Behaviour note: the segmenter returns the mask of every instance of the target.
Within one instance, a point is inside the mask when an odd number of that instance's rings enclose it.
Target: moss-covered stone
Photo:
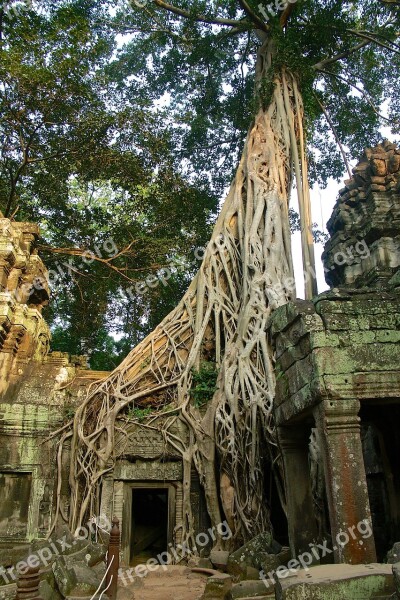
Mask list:
[[[217,575],[209,577],[207,581],[204,593],[201,600],[227,600],[232,586],[232,581],[231,577],[227,574],[222,573]]]
[[[371,600],[375,598],[390,598],[395,590],[390,565],[326,565],[311,568],[307,571],[301,570],[285,579],[278,580],[276,590],[276,600]]]

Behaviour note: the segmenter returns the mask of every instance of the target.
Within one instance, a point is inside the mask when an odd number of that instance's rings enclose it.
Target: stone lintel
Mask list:
[[[170,462],[163,463],[159,461],[137,460],[132,463],[120,459],[116,464],[113,475],[115,480],[134,482],[147,481],[147,482],[156,481],[178,481],[182,479],[183,475],[183,470],[182,461]]]

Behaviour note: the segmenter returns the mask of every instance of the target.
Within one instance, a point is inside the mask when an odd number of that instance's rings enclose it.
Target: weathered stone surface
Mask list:
[[[164,463],[157,460],[152,460],[136,459],[134,463],[124,460],[118,461],[114,472],[117,479],[132,481],[134,480],[141,481],[145,480],[154,481],[160,480],[165,481],[170,481],[181,480],[182,478],[183,469],[181,461],[164,462]],[[140,453],[140,448],[136,449],[136,454]]]
[[[92,596],[94,595],[82,596],[67,596],[65,600],[105,600],[105,597],[106,596],[97,594],[98,595]]]
[[[273,554],[261,553],[261,566],[266,574],[276,570],[280,566],[286,566],[291,559],[291,552],[289,548],[285,548],[277,554]]]
[[[0,548],[0,565],[6,568],[16,564],[20,561],[24,560],[28,555],[30,551],[30,545],[17,545],[11,548]],[[0,580],[0,586],[1,584],[1,578]]]
[[[54,589],[47,581],[41,581],[39,585],[39,593],[42,599],[43,600],[62,600],[62,597],[58,590]]]
[[[231,577],[227,574],[222,573],[217,575],[209,577],[207,581],[204,593],[201,600],[225,600],[229,597],[228,595],[232,587],[232,581]]]
[[[12,584],[8,585],[2,586],[0,588],[0,600],[15,600],[16,596],[17,588],[16,584]]]
[[[66,563],[70,568],[74,564],[85,564],[92,567],[103,561],[104,561],[107,551],[106,547],[100,544],[94,544],[77,540],[77,544],[72,548],[76,548],[79,546],[78,550],[74,552],[69,551],[66,555],[65,553]]]
[[[225,570],[228,562],[229,556],[229,552],[225,551],[212,550],[210,554],[210,559],[213,565],[218,569]]]
[[[83,564],[80,565],[76,564],[69,566],[65,557],[58,557],[53,564],[53,571],[58,588],[63,596],[74,595],[82,596],[94,594],[99,587],[100,581],[94,570]]]
[[[212,569],[213,567],[213,565],[210,559],[209,558],[205,558],[200,557],[199,556],[197,565],[199,568],[203,568]]]
[[[49,567],[42,567],[40,568],[39,577],[40,581],[46,581],[50,586],[50,587],[55,589],[58,587],[57,586],[54,575],[51,565],[47,566]]]
[[[272,594],[260,596],[257,596],[257,600],[275,600],[275,593],[272,593]],[[251,600],[255,597],[254,596],[252,597],[244,597],[239,600]]]
[[[275,541],[270,533],[261,533],[229,556],[227,566],[227,570],[233,577],[235,581],[245,578],[247,567],[252,567],[259,570],[261,567],[263,559],[266,553],[268,554],[279,553],[283,547]]]
[[[129,440],[126,445],[125,457],[129,458],[128,462],[120,462],[117,467],[116,476],[123,478],[128,477],[131,470],[129,461],[136,459],[146,459],[146,461],[158,459],[162,457],[180,458],[179,452],[169,444],[165,444],[161,431],[147,431],[141,428],[136,425],[132,424],[128,429]],[[171,432],[183,440],[188,444],[188,429],[181,421],[172,426]],[[117,432],[116,436],[117,444],[121,434]],[[135,480],[138,477],[134,476]]]
[[[269,319],[269,328],[276,354],[276,368],[277,382],[274,409],[275,422],[278,428],[287,477],[289,534],[293,557],[309,549],[309,543],[317,539],[321,532],[310,530],[309,525],[319,520],[319,526],[324,527],[324,538],[331,534],[335,537],[340,530],[365,521],[371,523],[371,511],[367,485],[374,485],[362,466],[365,462],[360,437],[360,416],[368,402],[397,403],[400,384],[400,291],[391,287],[377,289],[335,288],[316,297],[312,303],[297,301],[295,307],[280,307]],[[353,539],[343,547],[333,544],[336,562],[366,563],[384,559],[391,526],[395,526],[397,516],[393,510],[383,508],[388,502],[382,497],[378,511],[382,518],[375,534],[361,544]],[[310,426],[311,412],[321,439],[321,452],[317,464],[325,491],[315,498],[315,478],[308,477]],[[396,439],[396,432],[389,433],[386,417],[382,416],[378,428],[387,453],[392,453],[390,439]],[[388,490],[396,480],[388,470],[396,468],[391,463],[383,475]],[[313,310],[322,325],[322,330],[314,330]],[[305,437],[301,444],[295,439],[297,431],[301,431]],[[376,506],[383,492],[378,490],[374,495]],[[330,526],[327,530],[328,510]],[[375,510],[373,522],[377,523]],[[329,476],[323,474],[327,468]]]
[[[15,501],[15,495],[9,492],[10,486],[6,487],[7,497],[0,507],[0,519],[3,524],[12,523],[10,510],[14,505],[14,512],[19,515],[19,523],[17,527],[13,526],[13,530],[5,533],[0,527],[0,538],[8,540],[5,551],[0,550],[0,565],[9,566],[17,563],[33,552],[47,546],[51,549],[50,542],[44,539],[49,530],[54,488],[57,480],[56,473],[57,467],[55,443],[43,444],[43,438],[63,424],[67,406],[71,410],[71,403],[79,403],[83,387],[90,383],[90,377],[82,382],[76,364],[71,362],[68,355],[59,353],[51,354],[39,361],[33,359],[19,363],[11,369],[11,365],[5,365],[0,343],[0,369],[3,373],[0,379],[0,472],[4,464],[8,470],[12,464],[12,470],[20,480],[31,478],[31,484],[27,490],[23,492],[22,487],[18,504],[9,506],[11,501]],[[67,486],[63,486],[62,509],[67,510]],[[10,537],[26,543],[11,548]],[[58,535],[55,531],[52,541],[63,538],[63,534]],[[27,540],[38,539],[30,549]],[[62,545],[58,545],[58,551],[64,551]],[[65,475],[68,468],[66,454]],[[7,357],[15,358],[11,353]],[[25,525],[21,523],[21,514]],[[24,511],[25,503],[28,512]],[[9,387],[5,388],[5,381]]]
[[[191,556],[187,562],[187,566],[190,568],[199,568],[206,569],[214,571],[215,569],[213,564],[209,558],[202,557],[196,556]]]
[[[285,579],[278,580],[276,588],[276,600],[369,600],[375,598],[389,598],[394,592],[394,583],[390,565],[373,564],[369,565],[343,565],[328,565],[313,567],[307,571],[301,570]]]
[[[105,600],[105,596],[98,595],[92,596],[94,595],[90,595],[86,596],[67,596],[65,600]]]
[[[52,569],[54,574],[55,580],[59,589],[63,596],[67,596],[72,590],[76,581],[75,577],[71,570],[66,567],[65,561],[62,557],[58,557],[52,565]]]
[[[364,157],[353,171],[354,177],[346,182],[346,186],[341,192],[327,226],[332,238],[327,242],[323,256],[326,280],[330,286],[349,285],[360,287],[364,285],[378,287],[392,276],[394,271],[400,265],[400,241],[398,236],[400,215],[400,196],[399,192],[400,164],[398,149],[394,150],[386,140],[375,148],[366,150]]]
[[[259,569],[255,568],[256,567],[247,566],[246,569],[244,580],[248,580],[257,581],[260,579],[260,573]]]
[[[389,285],[395,287],[399,287],[400,285],[400,269],[399,272],[398,270],[389,281]]]
[[[393,564],[392,569],[394,579],[394,583],[397,596],[397,598],[400,598],[400,562],[396,562],[398,563]]]
[[[269,595],[266,593],[269,591],[263,581],[242,581],[232,586],[231,595],[232,600],[241,600],[245,598],[261,598]]]
[[[86,544],[89,542],[86,540],[80,540],[78,545],[77,539],[73,535],[70,529],[67,524],[63,523],[58,525],[57,525],[52,536],[53,540],[58,541],[58,546],[60,546],[60,541],[62,540],[64,545],[63,554],[66,554],[69,549],[69,553],[76,552]]]
[[[400,562],[400,542],[396,542],[388,553],[387,556],[387,563],[390,564],[394,564]]]

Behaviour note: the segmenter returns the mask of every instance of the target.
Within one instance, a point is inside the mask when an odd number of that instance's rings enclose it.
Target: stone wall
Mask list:
[[[51,337],[49,329],[42,315],[42,310],[49,300],[49,291],[46,268],[37,254],[38,227],[31,223],[16,223],[8,219],[0,219],[0,497],[0,567],[7,559],[9,548],[26,544],[33,539],[46,537],[52,522],[57,501],[56,492],[59,484],[61,513],[68,520],[70,493],[68,481],[69,473],[69,457],[65,454],[61,465],[62,479],[57,481],[57,442],[60,436],[54,436],[71,418],[84,397],[90,384],[103,378],[108,373],[91,371],[87,366],[85,358],[49,351]],[[104,479],[100,509],[110,520],[115,514],[120,518],[125,549],[124,556],[129,563],[131,507],[127,510],[122,507],[131,506],[133,486],[165,486],[169,489],[171,541],[180,542],[179,533],[182,520],[182,487],[183,469],[181,457],[174,447],[167,445],[160,431],[141,428],[133,424],[128,428],[127,436],[117,435],[116,444],[123,449],[121,459]],[[198,528],[204,521],[204,504],[199,485],[195,485],[193,495],[198,510],[196,516]],[[187,441],[188,433],[182,423],[176,423],[173,434]]]
[[[63,426],[71,417],[77,404],[81,401],[89,383],[100,378],[105,374],[88,370],[82,366],[82,359],[70,357],[66,354],[55,352],[47,355],[40,360],[32,358],[28,361],[16,361],[15,368],[9,375],[7,388],[0,397],[0,493],[5,500],[0,504],[0,543],[7,546],[16,543],[23,543],[36,538],[44,538],[48,532],[55,503],[57,453],[56,440],[48,442],[49,436]],[[62,505],[64,514],[68,516],[69,494],[67,482],[69,465],[65,464],[62,491]]]
[[[47,270],[37,253],[38,225],[30,223],[18,223],[1,217],[0,222],[0,497],[0,544],[7,547],[25,543],[31,539],[45,537],[48,532],[55,502],[56,470],[57,456],[55,442],[42,443],[54,432],[67,422],[86,391],[89,382],[101,378],[105,374],[88,371],[85,359],[57,352],[50,353],[50,330],[42,315],[42,310],[49,300],[49,293]],[[68,468],[65,464],[65,480],[62,487],[64,510],[67,514],[69,492],[66,484]]]
[[[384,559],[386,552],[400,537],[400,478],[398,474],[398,459],[400,448],[400,150],[387,141],[378,146],[367,150],[340,194],[328,226],[331,236],[323,255],[327,282],[335,287],[311,300],[291,302],[275,311],[270,320],[269,333],[274,347],[277,385],[274,412],[285,475],[288,504],[289,537],[294,557],[315,541],[330,541],[335,562],[366,563]],[[374,534],[360,541],[354,534],[344,546],[335,542],[340,534],[357,527],[361,522],[369,525]]]

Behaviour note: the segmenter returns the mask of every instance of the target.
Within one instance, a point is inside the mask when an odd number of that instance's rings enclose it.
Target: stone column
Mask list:
[[[288,491],[287,506],[289,538],[290,546],[293,558],[305,551],[310,551],[310,543],[318,541],[318,529],[314,511],[309,468],[309,445],[310,429],[298,422],[294,427],[278,427],[278,437],[284,464],[285,487]]]
[[[316,410],[316,417],[323,444],[322,450],[324,457],[326,488],[329,507],[331,531],[335,562],[340,563],[359,564],[376,562],[375,544],[373,535],[369,501],[360,434],[360,420],[358,416],[360,405],[358,400],[340,400],[335,399],[323,401]]]

